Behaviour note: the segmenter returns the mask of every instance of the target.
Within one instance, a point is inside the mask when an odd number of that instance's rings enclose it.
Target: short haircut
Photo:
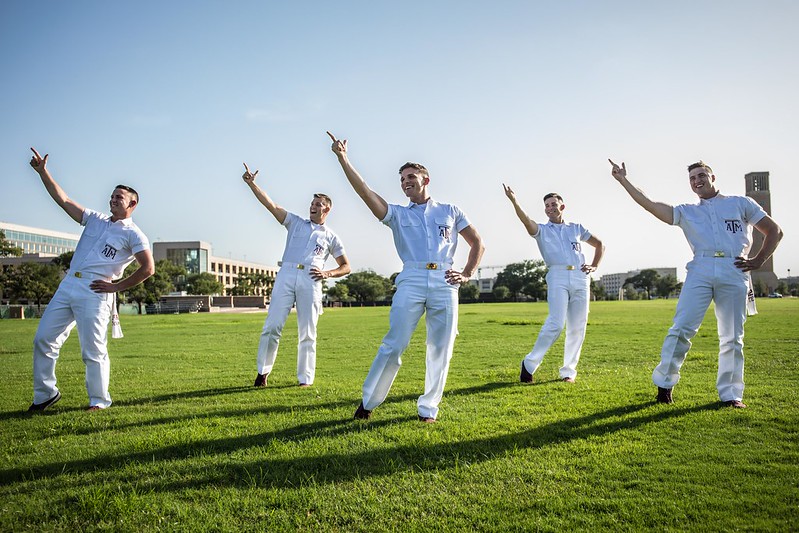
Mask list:
[[[423,176],[429,177],[429,173],[425,166],[418,163],[411,162],[407,162],[400,167],[399,171],[400,175],[405,169],[412,168],[419,171]]]
[[[563,203],[563,199],[558,193],[554,192],[549,192],[551,193],[547,193],[543,198],[543,201],[546,202],[546,200],[553,197],[557,199],[562,203]]]
[[[712,169],[708,164],[701,160],[697,162],[689,165],[688,167],[688,171],[689,173],[693,170],[697,168],[703,168],[707,171],[709,175],[713,175],[713,173]]]
[[[121,189],[130,192],[134,197],[134,199],[138,204],[139,200],[139,196],[137,191],[131,187],[126,185],[119,184],[115,186],[115,189]]]
[[[316,198],[321,199],[323,203],[324,203],[328,206],[326,207],[332,208],[332,199],[327,195],[323,193],[314,193],[313,197],[316,199]]]

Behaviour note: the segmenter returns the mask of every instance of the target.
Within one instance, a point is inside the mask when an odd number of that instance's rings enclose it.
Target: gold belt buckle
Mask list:
[[[302,270],[304,270],[305,266],[302,264],[298,264],[297,267],[297,269]]]
[[[78,278],[82,278],[82,276],[81,271],[80,273],[79,271],[74,273],[74,276]]]
[[[426,269],[431,270],[437,270],[438,268],[438,264],[433,262],[431,262],[426,264]]]
[[[574,270],[575,268],[575,266],[573,265],[567,265],[566,268],[566,270]]]
[[[715,251],[714,253],[714,257],[721,257],[721,258],[725,257],[725,253],[722,251]]]

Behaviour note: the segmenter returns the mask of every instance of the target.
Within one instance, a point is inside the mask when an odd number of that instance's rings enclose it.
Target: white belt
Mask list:
[[[726,258],[733,258],[737,256],[731,252],[727,250],[718,250],[714,251],[704,250],[694,251],[694,257],[703,257]]]
[[[546,267],[551,270],[574,270],[578,269],[578,267],[574,265],[550,265]]]
[[[93,280],[98,280],[111,281],[111,277],[92,273],[77,271],[73,271],[75,272],[70,271],[69,276],[73,276],[77,278]]]
[[[452,263],[423,262],[405,262],[403,265],[404,268],[409,269],[415,269],[438,270],[444,270],[452,268]]]
[[[282,268],[282,267],[289,268],[295,268],[300,270],[304,270],[307,266],[303,264],[294,263],[290,262],[278,261],[278,266]]]

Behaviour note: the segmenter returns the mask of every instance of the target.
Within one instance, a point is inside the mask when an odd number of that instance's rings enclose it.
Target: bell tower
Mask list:
[[[772,215],[769,182],[769,172],[763,171],[761,172],[752,172],[745,174],[746,196],[750,197],[758,203],[766,212],[770,216]],[[773,292],[776,288],[778,280],[773,270],[773,255],[757,270],[752,271],[752,279],[755,285],[760,279],[768,288],[768,293]],[[762,245],[764,238],[762,234],[757,230],[753,230],[753,240],[752,251],[757,252]]]

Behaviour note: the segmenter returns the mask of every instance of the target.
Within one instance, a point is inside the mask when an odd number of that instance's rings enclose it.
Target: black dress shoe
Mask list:
[[[732,400],[723,402],[724,406],[735,408],[746,408],[747,406],[742,401],[738,400]]]
[[[672,394],[671,396],[672,390],[671,388],[666,388],[658,387],[657,401],[658,403],[671,404],[673,403]]]
[[[521,365],[520,380],[520,382],[525,383],[533,383],[533,376],[526,368],[523,361]]]
[[[27,412],[39,412],[45,410],[57,402],[61,399],[61,394],[59,390],[55,396],[44,402],[39,404],[32,403]]]
[[[425,423],[436,423],[436,419],[432,417],[424,417],[420,415],[418,415],[418,420]]]
[[[354,414],[354,419],[366,420],[370,418],[372,411],[370,410],[366,410],[361,402]]]
[[[266,374],[257,374],[254,384],[255,387],[266,387],[267,385],[267,379],[268,373]]]

